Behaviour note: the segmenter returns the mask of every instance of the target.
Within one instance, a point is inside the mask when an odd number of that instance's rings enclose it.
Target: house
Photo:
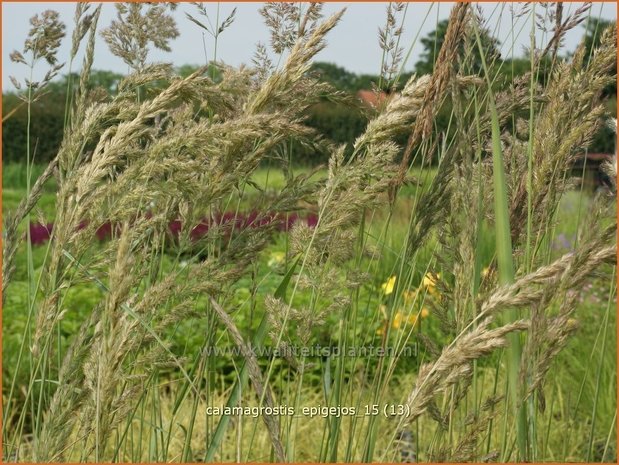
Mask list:
[[[575,158],[574,164],[572,166],[572,177],[582,178],[581,183],[582,188],[594,190],[600,187],[609,185],[608,175],[602,168],[603,162],[612,162],[615,154],[607,153],[588,153],[581,154]]]
[[[361,90],[357,92],[357,98],[364,104],[369,107],[374,109],[378,108],[391,98],[395,94],[390,94],[383,91],[378,92],[371,90]]]

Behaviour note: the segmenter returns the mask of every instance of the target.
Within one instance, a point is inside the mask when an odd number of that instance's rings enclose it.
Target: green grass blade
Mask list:
[[[477,42],[488,87],[488,102],[491,119],[493,170],[494,202],[495,213],[496,247],[499,276],[499,281],[503,286],[514,282],[514,270],[507,189],[500,135],[500,126],[490,78],[484,55],[484,51],[476,22],[473,22]],[[519,333],[511,333],[509,337],[508,380],[516,421],[518,450],[522,461],[526,461],[528,457],[527,416],[526,409],[520,399],[519,376],[521,357],[521,345]],[[518,317],[516,310],[511,310],[507,315],[508,322],[515,321]]]

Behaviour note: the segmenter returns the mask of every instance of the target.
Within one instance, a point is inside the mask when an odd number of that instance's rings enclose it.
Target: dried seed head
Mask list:
[[[102,35],[113,54],[119,57],[134,70],[141,70],[145,67],[150,43],[156,48],[165,51],[170,51],[169,41],[179,36],[174,18],[166,12],[166,5],[162,4],[146,5],[139,3],[132,3],[128,4],[116,4],[117,16],[112,22],[109,28],[102,31]]]
[[[11,62],[20,63],[26,65],[27,63],[25,59],[21,53],[15,50],[16,51],[11,52],[10,57]]]
[[[40,16],[37,14],[30,19],[31,28],[24,46],[24,52],[32,52],[35,61],[40,58],[44,58],[50,65],[55,65],[57,61],[56,55],[62,39],[65,35],[65,26],[59,19],[59,13],[53,10],[46,10]]]

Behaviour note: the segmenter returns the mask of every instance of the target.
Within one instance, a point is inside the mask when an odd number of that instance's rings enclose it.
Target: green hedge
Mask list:
[[[66,79],[50,85],[46,94],[31,106],[31,156],[40,164],[52,159],[57,152],[63,137],[63,126],[67,86]],[[361,105],[337,103],[325,101],[310,108],[307,113],[306,124],[315,129],[325,138],[339,144],[351,144],[363,131],[367,125],[369,112],[363,109]],[[11,162],[26,163],[26,133],[28,117],[27,105],[13,93],[5,93],[3,97],[3,124],[2,145],[3,163]],[[360,88],[370,88],[372,77],[364,75],[358,76],[334,65],[320,63],[314,66],[312,73],[321,79],[332,84],[341,91],[353,94]],[[291,158],[296,163],[312,165],[326,162],[327,154],[317,153],[307,148],[292,145]],[[613,132],[605,127],[595,137],[589,149],[592,152],[610,153],[615,150]],[[93,85],[113,93],[121,76],[112,72],[96,71]],[[438,115],[435,122],[437,133],[444,133],[449,124],[451,109],[448,102]],[[505,81],[511,80],[512,64],[516,67],[513,72],[517,75],[526,68],[523,60],[515,60],[514,63],[506,62],[503,67]],[[616,96],[610,96],[607,104],[610,112],[616,114]],[[189,72],[193,67],[180,68],[180,72]],[[397,141],[404,144],[407,136],[403,135]],[[402,83],[409,77],[403,76]],[[502,82],[499,87],[507,84]]]
[[[49,92],[31,106],[31,132],[30,137],[31,157],[36,162],[46,162],[52,159],[57,152],[63,137],[65,98],[65,93]],[[27,105],[14,94],[3,94],[3,117],[8,116],[10,112],[15,111],[2,124],[2,152],[3,162],[26,162],[26,141],[28,114]]]

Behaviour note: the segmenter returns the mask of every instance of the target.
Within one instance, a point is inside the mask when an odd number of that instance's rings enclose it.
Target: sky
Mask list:
[[[378,29],[384,25],[387,2],[347,3],[334,2],[325,4],[324,15],[330,15],[346,6],[347,10],[339,25],[327,36],[327,48],[316,57],[317,61],[331,62],[357,73],[379,74],[382,52],[378,43]],[[58,55],[61,62],[69,53],[75,3],[36,2],[22,3],[3,1],[2,6],[2,85],[4,90],[13,90],[8,76],[13,75],[21,82],[30,72],[23,66],[10,62],[9,55],[15,49],[21,51],[29,29],[29,17],[48,9],[59,11],[61,19],[67,26],[67,36]],[[219,6],[220,18],[224,18],[237,6],[236,18],[233,24],[220,35],[217,51],[217,58],[232,66],[250,64],[258,42],[269,44],[269,33],[258,11],[263,3],[245,3],[224,2],[205,4],[211,18],[215,18]],[[530,45],[531,14],[520,15],[525,5],[521,3],[479,3],[489,29],[502,43],[502,56],[522,56],[524,47]],[[453,2],[416,2],[408,4],[401,41],[405,55],[411,51],[403,71],[412,71],[422,49],[419,39],[434,30],[437,21],[447,18]],[[205,54],[201,30],[184,16],[186,12],[196,15],[195,6],[184,2],[173,13],[181,36],[171,42],[172,53],[155,50],[149,55],[150,60],[170,62],[176,65],[205,63]],[[103,40],[99,40],[95,50],[94,68],[126,73],[127,66],[110,52]],[[589,15],[616,21],[617,3],[593,3]],[[584,31],[581,25],[567,34],[564,49],[574,51]],[[107,27],[115,16],[114,4],[104,3],[98,27]],[[206,53],[209,59],[213,57],[214,47],[212,38],[206,35]],[[34,80],[40,79],[46,72],[45,63],[35,67]],[[538,29],[536,36],[538,47],[542,47],[548,35]],[[577,8],[583,3],[566,3],[564,16]],[[74,70],[78,68],[83,56],[79,53]],[[537,4],[536,12],[543,15],[545,10]]]

